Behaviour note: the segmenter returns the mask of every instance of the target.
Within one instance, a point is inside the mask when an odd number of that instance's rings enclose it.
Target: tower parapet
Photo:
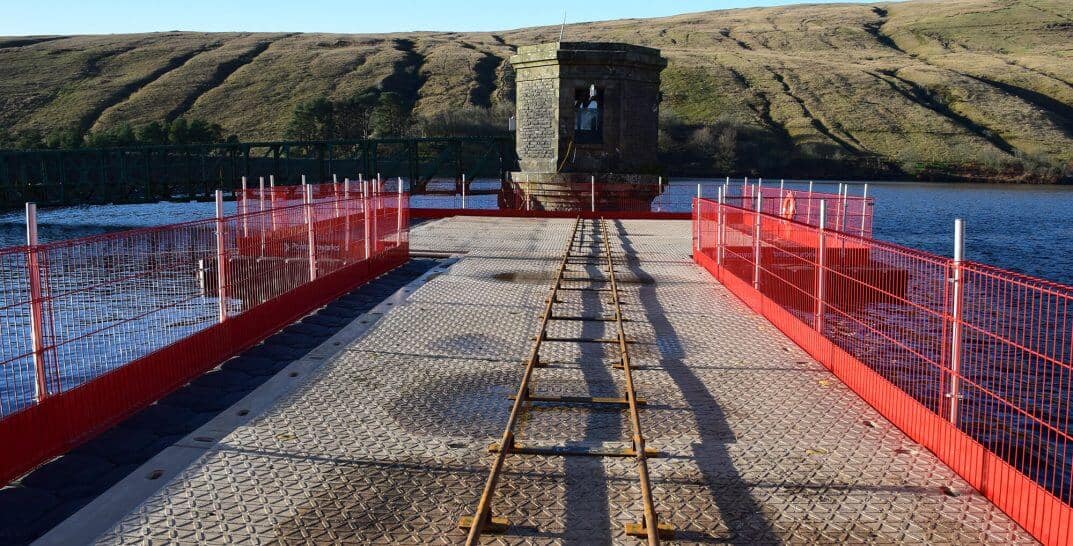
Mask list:
[[[589,181],[594,175],[600,183],[637,185],[639,191],[653,193],[657,182],[653,173],[658,172],[658,134],[660,73],[667,64],[657,49],[621,43],[582,42],[555,42],[521,47],[511,61],[516,71],[517,130],[516,143],[521,171],[513,175],[516,182],[526,181],[535,199],[547,208],[562,208],[550,198],[542,199],[540,195],[564,189],[554,187]]]

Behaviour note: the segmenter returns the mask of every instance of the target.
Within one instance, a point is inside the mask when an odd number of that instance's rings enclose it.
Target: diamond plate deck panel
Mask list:
[[[457,218],[421,225],[412,234],[415,249],[466,254],[384,316],[378,324],[263,415],[224,438],[210,452],[98,539],[101,544],[283,543],[288,544],[459,544],[465,539],[456,519],[473,511],[489,469],[488,444],[499,440],[552,277],[550,273],[570,234],[571,220]],[[648,400],[640,416],[647,440],[662,456],[649,461],[660,518],[676,528],[675,544],[1033,543],[1022,530],[927,452],[914,444],[820,366],[688,260],[689,222],[627,221],[612,224],[614,247],[621,251],[622,294],[638,395]],[[621,458],[510,456],[492,508],[513,523],[507,535],[483,537],[487,544],[640,544],[623,533],[623,523],[638,521],[642,510],[635,462]],[[552,396],[613,396],[623,392],[621,372],[608,365],[619,349],[614,344],[545,344],[532,392]],[[559,445],[620,446],[629,430],[625,411],[581,405],[538,404],[521,425],[517,441]],[[594,315],[609,312],[605,292],[564,292],[555,312]],[[549,336],[609,337],[613,323],[553,322]],[[960,495],[944,494],[947,485]]]

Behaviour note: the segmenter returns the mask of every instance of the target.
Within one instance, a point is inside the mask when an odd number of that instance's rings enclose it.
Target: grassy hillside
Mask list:
[[[569,25],[567,39],[621,41],[660,48],[669,60],[663,83],[661,144],[669,171],[678,173],[858,176],[872,175],[1014,179],[1032,182],[1073,177],[1073,4],[1067,0],[924,0],[887,4],[807,5],[707,12],[656,19],[612,21]],[[513,77],[507,60],[516,46],[558,39],[558,27],[542,27],[491,33],[421,33],[373,35],[198,33],[0,38],[0,127],[11,133],[76,128],[83,132],[181,117],[206,119],[245,140],[282,138],[296,105],[321,97],[339,101],[372,87],[400,94],[418,117],[431,117],[469,107],[504,110],[513,100]]]

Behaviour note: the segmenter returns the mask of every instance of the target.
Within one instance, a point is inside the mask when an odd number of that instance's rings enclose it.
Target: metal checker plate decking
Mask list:
[[[563,248],[570,221],[479,221],[457,218],[417,228],[414,239],[431,245],[440,229],[453,234],[450,252],[472,251],[385,316],[377,326],[263,416],[226,437],[215,449],[101,537],[101,543],[135,543],[458,544],[464,539],[456,518],[473,510],[488,470],[487,445],[499,438],[547,290],[555,251],[527,257],[510,251],[511,229],[541,239],[540,248]],[[664,456],[650,461],[657,510],[677,531],[676,543],[883,543],[1032,543],[1025,533],[926,451],[919,448],[815,362],[683,257],[689,250],[688,222],[621,222],[616,228],[633,239],[660,239],[658,252],[643,251],[622,291],[639,396],[648,399],[641,416],[647,442]],[[508,535],[485,535],[487,544],[640,544],[622,533],[622,523],[636,521],[642,511],[635,467],[630,459],[510,456],[493,508],[513,523]],[[541,357],[549,365],[535,372],[534,393],[603,396],[621,392],[621,373],[608,365],[618,351],[616,345],[548,343]],[[621,411],[550,405],[536,409],[521,427],[519,440],[550,444],[617,445],[629,428]],[[608,311],[599,292],[567,292],[556,311],[595,314]],[[608,323],[554,323],[549,335],[598,337],[610,334]],[[478,242],[490,230],[497,240]],[[943,485],[961,495],[945,495]]]

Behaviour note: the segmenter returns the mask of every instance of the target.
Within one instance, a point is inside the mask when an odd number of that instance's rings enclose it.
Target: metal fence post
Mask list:
[[[959,218],[954,221],[954,257],[951,264],[952,270],[951,280],[953,288],[951,327],[950,366],[950,377],[948,393],[944,393],[949,401],[949,420],[955,427],[958,425],[960,392],[959,382],[962,346],[962,323],[964,292],[963,265],[964,255],[964,220]]]
[[[403,228],[403,198],[404,194],[403,187],[403,182],[400,176],[398,179],[397,204],[396,202],[397,214],[396,247],[401,247]]]
[[[277,226],[275,206],[275,193],[274,189],[275,185],[274,175],[269,175],[269,207],[271,211],[269,217],[271,230],[274,232]]]
[[[247,176],[241,176],[241,196],[239,200],[240,208],[239,212],[242,216],[243,232],[243,237],[248,237],[248,219],[247,217],[248,213]]]
[[[838,230],[842,232],[846,231],[846,223],[847,217],[846,213],[850,206],[850,185],[842,186],[842,205],[838,211]]]
[[[717,221],[716,228],[717,232],[716,237],[716,259],[717,265],[720,269],[723,264],[723,255],[722,250],[724,243],[723,237],[724,235],[723,226],[725,219],[724,203],[725,199],[725,192],[724,188],[719,188],[717,196]]]
[[[344,178],[342,199],[343,203],[344,233],[344,243],[342,257],[345,263],[349,262],[351,242],[351,235],[350,210],[351,210],[349,197],[350,187],[350,178]]]
[[[332,191],[333,201],[333,218],[340,218],[340,200],[339,187],[338,182],[334,180],[336,175],[333,175]]]
[[[26,203],[26,219],[28,253],[27,262],[30,297],[30,329],[35,371],[35,401],[40,402],[49,396],[48,381],[44,348],[44,317],[43,294],[39,248],[36,203]]]
[[[863,192],[861,205],[860,228],[860,236],[864,237],[866,233],[866,222],[865,222],[867,213],[868,193],[868,184],[864,184],[863,188]]]
[[[216,239],[217,249],[218,319],[221,324],[227,320],[228,313],[227,298],[228,266],[225,231],[226,227],[223,206],[223,190],[215,190]]]
[[[362,196],[363,218],[364,224],[363,228],[364,250],[364,259],[368,260],[371,256],[371,202],[369,188],[369,181],[362,181]]]
[[[464,172],[461,176],[462,180],[461,195],[462,196],[461,201],[461,206],[464,211],[466,208],[466,175]]]
[[[754,270],[753,281],[754,289],[760,291],[761,257],[761,225],[762,195],[758,193],[756,197],[754,240]]]
[[[696,197],[692,206],[692,211],[697,219],[693,228],[693,237],[696,242],[695,247],[695,251],[699,251],[701,246],[701,221],[700,211],[702,188],[701,184],[698,182],[697,187]]]
[[[316,247],[315,224],[316,223],[315,212],[313,205],[312,187],[308,185],[303,185],[304,192],[305,210],[308,238],[308,252],[310,281],[317,279],[317,264]],[[303,183],[305,178],[303,174]]]
[[[808,193],[809,193],[807,211],[806,224],[811,224],[811,217],[813,198],[813,181],[809,180]]]
[[[823,322],[825,301],[826,255],[826,236],[827,206],[826,200],[821,200],[819,204],[818,237],[816,275],[816,294],[815,292],[816,305],[814,321],[814,329],[822,333],[823,329]]]
[[[261,257],[263,257],[266,249],[265,220],[265,201],[264,197],[265,189],[265,181],[263,176],[259,178],[259,188],[258,209]]]

